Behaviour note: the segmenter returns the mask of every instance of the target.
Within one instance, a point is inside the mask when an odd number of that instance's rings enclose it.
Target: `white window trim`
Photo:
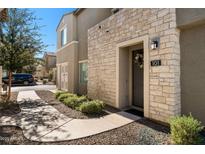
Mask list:
[[[82,60],[78,62],[79,64],[82,63],[88,62],[88,59],[84,60]]]
[[[67,28],[67,24],[64,25],[58,30],[61,31],[66,28]]]
[[[68,43],[57,50],[56,52],[59,52],[65,48],[71,45],[76,43],[77,45],[78,41],[72,41]]]

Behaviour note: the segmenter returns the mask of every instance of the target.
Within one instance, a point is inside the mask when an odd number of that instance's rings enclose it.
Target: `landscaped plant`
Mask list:
[[[84,102],[80,105],[79,110],[84,113],[91,114],[97,114],[101,113],[104,107],[104,103],[101,101],[97,100],[93,100],[93,101]]]
[[[43,79],[43,84],[46,84],[47,82],[47,80],[45,79]]]
[[[77,95],[69,93],[68,93],[64,93],[60,94],[60,96],[58,98],[58,100],[63,102],[64,100],[65,99],[69,97],[73,97]]]
[[[88,101],[86,97],[87,96],[75,96],[77,95],[69,97],[65,99],[64,99],[63,103],[68,106],[74,109],[77,109],[78,110],[80,105],[84,102]]]
[[[55,94],[55,98],[58,99],[58,97],[62,94],[68,93],[64,91],[57,91]]]
[[[104,103],[102,101],[96,100],[89,101],[89,99],[85,96],[77,96],[77,95],[62,91],[59,91],[55,93],[55,97],[60,101],[62,102],[69,107],[73,109],[78,110],[84,113],[89,114],[97,114],[101,113],[104,107]]]
[[[178,116],[171,119],[170,121],[171,133],[171,137],[172,141],[176,144],[197,144],[201,142],[202,141],[199,133],[203,130],[203,126],[201,126],[201,122],[200,122],[194,118],[193,118],[191,114],[188,116],[182,115],[184,116],[180,117]]]
[[[0,65],[3,66],[3,69],[7,70],[9,79],[8,80],[8,93],[7,100],[9,100],[11,96],[11,92],[12,76],[13,72],[22,72],[23,68],[24,68],[29,65],[34,64],[36,63],[35,57],[44,50],[46,46],[43,43],[40,32],[41,26],[38,25],[39,21],[39,20],[31,10],[25,9],[10,8],[9,10],[8,8],[8,18],[6,22],[0,22]]]

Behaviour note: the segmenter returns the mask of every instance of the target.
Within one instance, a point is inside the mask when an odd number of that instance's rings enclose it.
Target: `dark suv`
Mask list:
[[[31,74],[27,74],[19,73],[20,74],[16,73],[18,74],[13,74],[12,77],[12,85],[23,85],[27,86],[30,85],[34,85],[35,83],[34,78]],[[2,80],[5,84],[8,84],[8,75],[7,77],[3,77]]]

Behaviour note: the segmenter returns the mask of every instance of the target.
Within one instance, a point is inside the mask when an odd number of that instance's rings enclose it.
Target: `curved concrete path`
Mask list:
[[[20,105],[22,112],[14,116],[10,117],[4,116],[0,118],[0,125],[13,125],[21,127],[26,138],[34,141],[49,142],[69,140],[81,138],[93,135],[100,133],[117,128],[130,123],[136,120],[140,119],[140,117],[135,116],[131,114],[125,112],[121,112],[115,113],[98,118],[86,119],[73,119],[66,116],[62,114],[53,107],[49,105],[45,102],[41,100],[37,94],[33,91],[23,91],[19,92],[17,100]]]

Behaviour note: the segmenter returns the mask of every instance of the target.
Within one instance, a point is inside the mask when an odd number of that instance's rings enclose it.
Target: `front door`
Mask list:
[[[133,100],[132,105],[137,107],[143,109],[144,103],[144,97],[143,99],[144,93],[144,81],[143,83],[144,75],[144,70],[143,66],[144,62],[143,49],[139,49],[141,50],[134,50],[133,53],[132,60],[133,76]]]

